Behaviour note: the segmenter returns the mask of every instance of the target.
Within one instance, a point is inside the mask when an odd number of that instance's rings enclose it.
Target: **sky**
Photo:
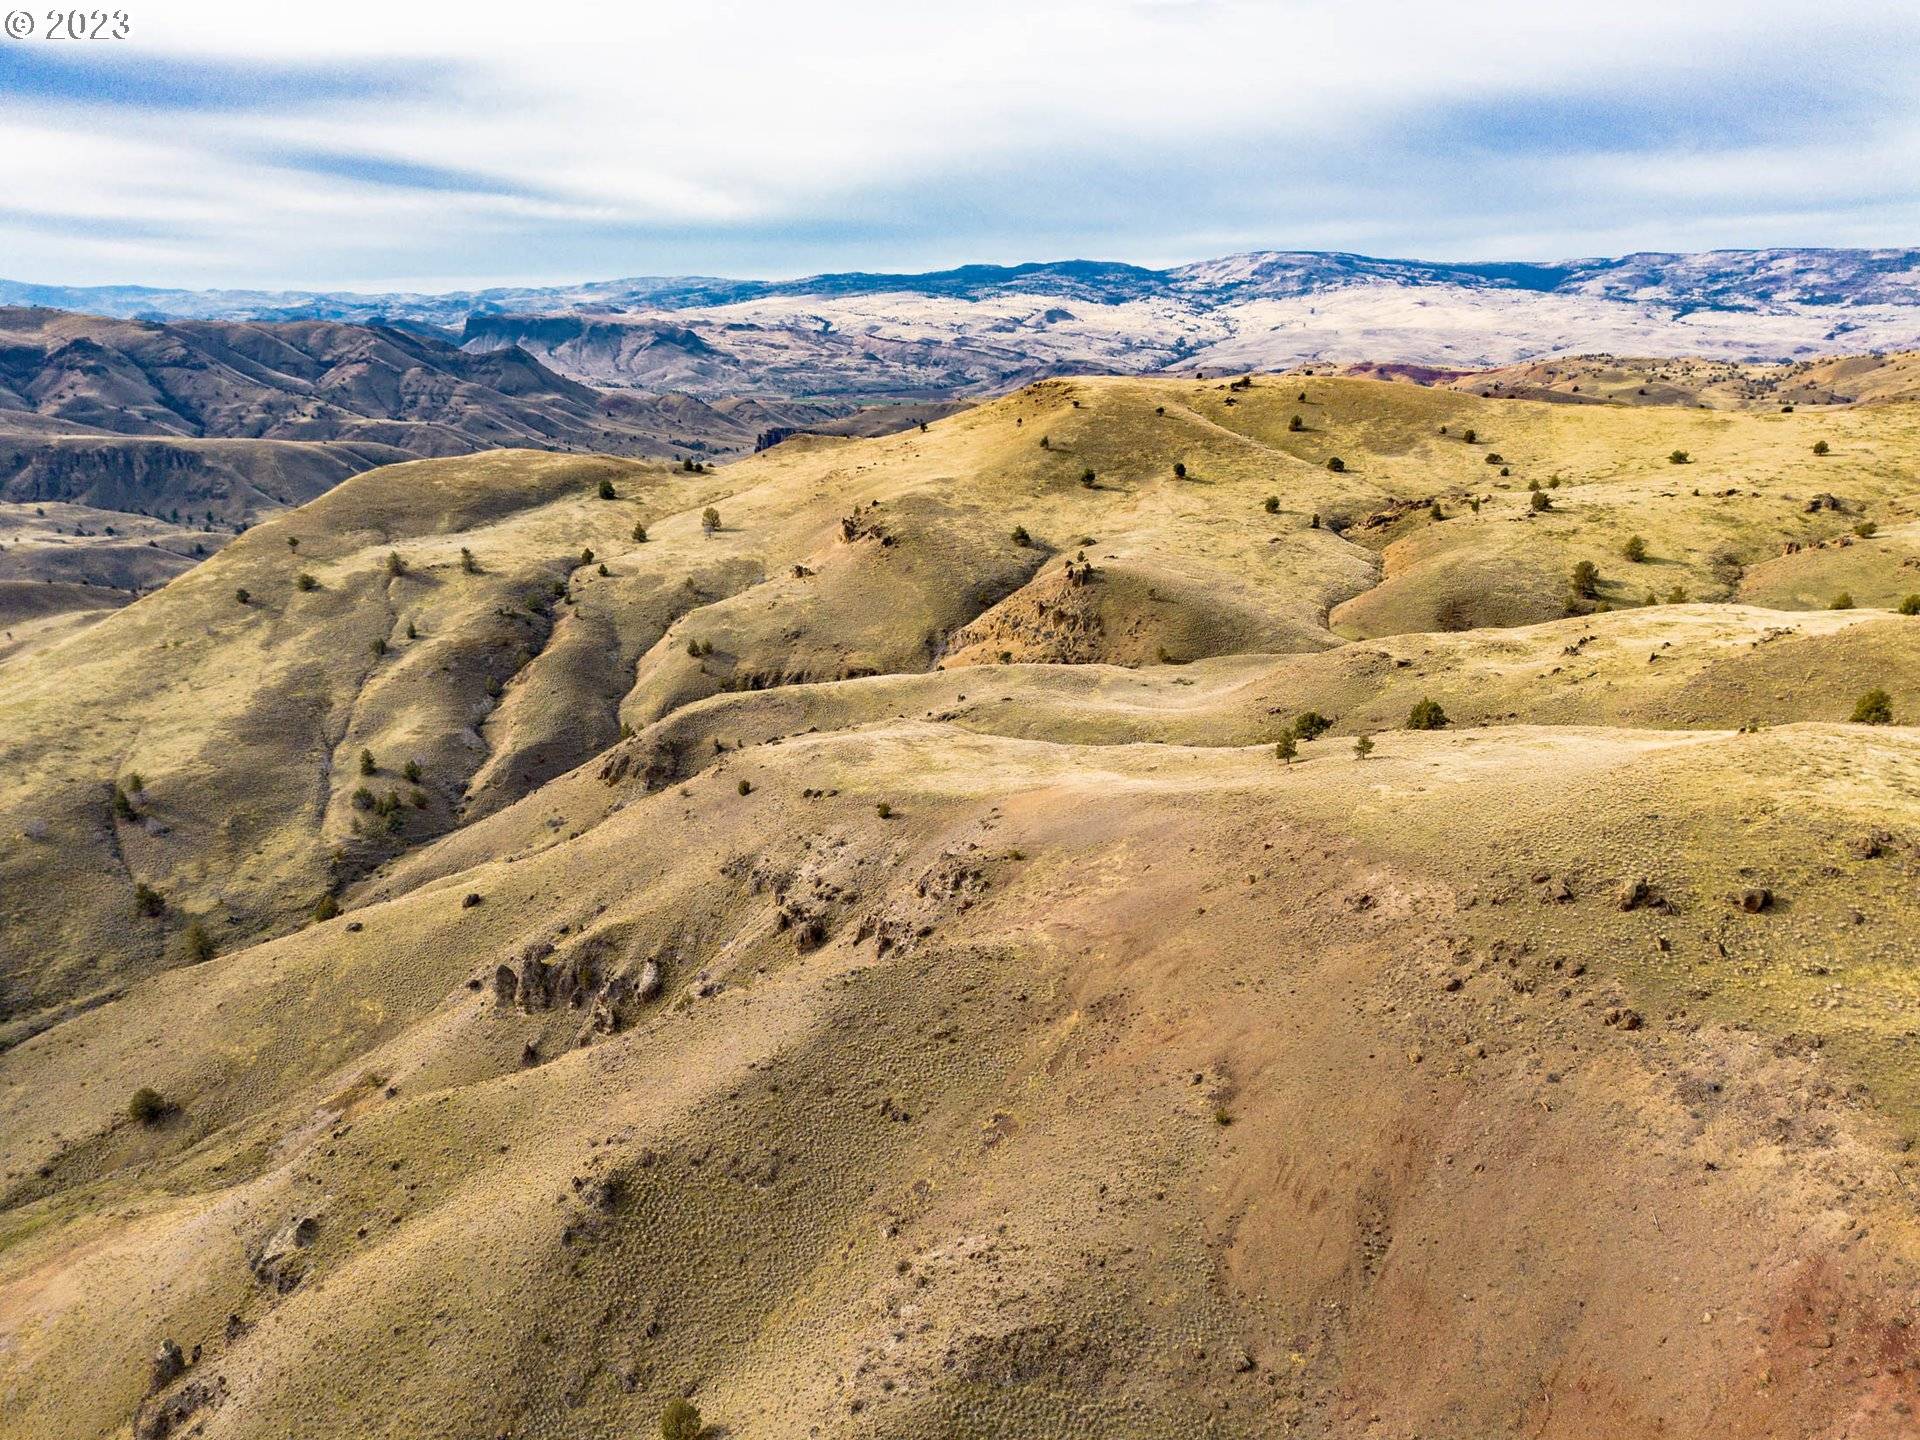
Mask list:
[[[45,284],[434,290],[684,273],[775,278],[841,269],[922,270],[962,263],[1091,258],[1163,265],[1253,249],[1328,249],[1439,260],[1552,259],[1646,250],[1920,244],[1920,2],[1617,0],[1603,8],[1501,0],[977,0],[973,4],[851,0],[498,4],[344,0],[302,6],[231,0],[126,0],[127,38],[74,41],[35,36],[0,39],[0,277]]]

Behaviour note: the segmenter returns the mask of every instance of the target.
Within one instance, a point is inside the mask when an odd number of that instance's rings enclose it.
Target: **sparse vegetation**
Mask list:
[[[1263,502],[1265,513],[1270,514],[1277,514],[1280,509],[1280,501],[1277,496],[1268,495]]]
[[[1645,561],[1648,552],[1645,540],[1640,535],[1636,534],[1629,537],[1622,546],[1621,553],[1626,560],[1632,563],[1641,563]]]
[[[631,533],[631,539],[637,543],[645,543],[648,538],[647,530],[645,524],[641,522],[636,522]]]
[[[661,1413],[659,1428],[661,1440],[697,1440],[703,1428],[702,1418],[699,1410],[684,1398],[676,1397],[668,1402]]]
[[[234,592],[234,598],[239,605],[246,606],[250,604],[251,596],[250,591],[244,587],[238,587]]]
[[[297,575],[295,584],[298,591],[303,592],[310,592],[318,588],[318,581],[311,573],[302,571]]]
[[[460,550],[462,572],[470,574],[478,573],[479,567],[473,552],[470,548],[462,546]]]
[[[410,758],[406,762],[403,768],[404,778],[411,783],[417,783],[421,780],[423,772],[422,765],[418,759]]]
[[[1848,610],[1854,608],[1855,602],[1850,592],[1844,590],[1839,592],[1830,600],[1828,608],[1834,610]]]
[[[134,902],[136,914],[146,918],[154,918],[164,913],[166,906],[162,895],[145,882],[136,882],[134,889]]]
[[[363,776],[371,776],[378,773],[378,768],[375,756],[369,748],[363,748],[358,757],[358,771]]]
[[[1596,564],[1590,560],[1580,560],[1572,567],[1571,580],[1573,592],[1578,598],[1591,599],[1596,597],[1599,576]]]
[[[1897,608],[1900,615],[1905,616],[1913,616],[1920,615],[1920,593],[1910,593],[1902,598]]]
[[[408,574],[408,562],[396,551],[390,551],[386,560],[386,572],[390,578],[398,578]]]
[[[702,528],[705,535],[710,536],[722,528],[721,515],[715,507],[709,506],[702,511]]]
[[[1306,428],[1303,417],[1297,413],[1291,416],[1288,426],[1289,432],[1296,433],[1303,432]]]
[[[1031,546],[1032,542],[1031,536],[1024,526],[1018,524],[1012,529],[1010,538],[1016,546],[1025,547]]]
[[[1884,689],[1875,687],[1860,696],[1850,716],[1851,722],[1859,724],[1884,725],[1893,723],[1891,695]]]
[[[893,811],[891,804],[886,801],[881,801],[876,804],[875,809],[877,817],[883,820],[891,818]]]
[[[597,492],[598,498],[604,501],[617,500],[617,491],[611,479],[603,478],[598,481]]]
[[[188,964],[199,964],[211,960],[217,952],[211,936],[202,920],[195,917],[187,926],[182,938],[182,950]]]
[[[1424,698],[1414,704],[1409,713],[1405,728],[1412,730],[1435,730],[1443,728],[1449,723],[1449,719],[1440,703],[1430,698]]]
[[[1681,449],[1674,449],[1668,456],[1669,462],[1674,465],[1685,465],[1691,463],[1690,453]]]
[[[1330,719],[1316,711],[1308,710],[1297,715],[1291,724],[1290,733],[1303,741],[1312,741],[1331,728],[1333,723]]]
[[[1534,513],[1540,513],[1550,511],[1552,502],[1550,498],[1544,490],[1535,490],[1531,493],[1529,502],[1530,510]]]
[[[127,1113],[130,1119],[138,1125],[150,1127],[157,1124],[169,1114],[173,1108],[158,1091],[151,1087],[143,1086],[133,1092],[127,1106]]]

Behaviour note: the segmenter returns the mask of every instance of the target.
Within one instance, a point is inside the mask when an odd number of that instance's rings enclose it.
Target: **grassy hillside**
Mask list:
[[[1900,614],[1920,443],[1911,406],[1773,414],[1540,405],[1362,379],[1063,380],[881,439],[799,438],[719,471],[510,451],[361,474],[82,632],[1,659],[0,936],[0,1436],[623,1436],[651,1433],[676,1395],[734,1436],[1904,1436],[1920,1398],[1913,1205],[1920,844],[1920,618]],[[1874,689],[1894,724],[1852,720]]]

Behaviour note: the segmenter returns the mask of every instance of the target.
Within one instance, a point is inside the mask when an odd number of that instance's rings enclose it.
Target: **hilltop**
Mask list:
[[[1911,404],[1725,408],[1536,402],[1324,373],[1241,379],[1059,378],[884,437],[802,435],[724,467],[520,450],[413,460],[357,473],[78,635],[47,635],[0,667],[0,1095],[0,1436],[578,1437],[647,1434],[678,1394],[733,1435],[1713,1436],[1904,1436],[1919,1398],[1914,1060],[1920,816],[1920,415]]]

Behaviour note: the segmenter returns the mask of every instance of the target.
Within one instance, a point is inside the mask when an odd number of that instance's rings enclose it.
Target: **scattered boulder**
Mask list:
[[[1745,913],[1754,914],[1763,913],[1771,909],[1774,903],[1773,891],[1765,887],[1749,887],[1741,891],[1739,898],[1739,906]]]
[[[292,1217],[268,1241],[252,1259],[251,1268],[256,1280],[280,1293],[290,1292],[302,1281],[309,1267],[304,1253],[319,1235],[318,1216],[307,1214]]]

